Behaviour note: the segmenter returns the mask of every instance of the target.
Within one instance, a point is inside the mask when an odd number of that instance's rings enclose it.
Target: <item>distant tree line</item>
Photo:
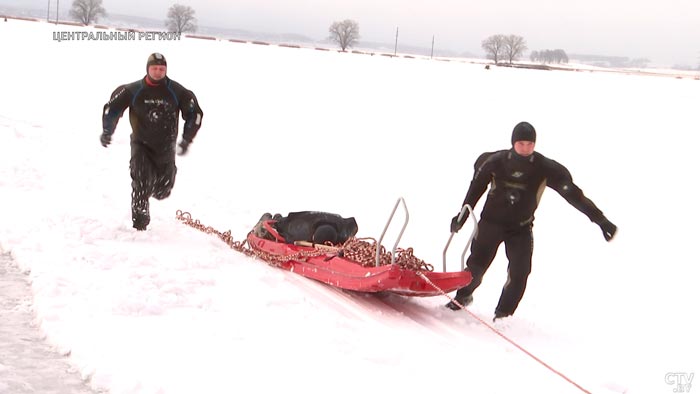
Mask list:
[[[496,34],[488,37],[482,41],[481,46],[485,53],[487,58],[498,64],[502,62],[512,63],[520,58],[528,48],[526,41],[523,37],[512,34]],[[194,8],[178,4],[174,4],[168,10],[165,24],[168,31],[180,33],[185,32],[195,32],[197,28]],[[360,37],[359,32],[359,25],[357,21],[346,19],[341,21],[334,21],[329,28],[329,41],[336,43],[343,52],[357,44]],[[97,22],[98,18],[107,15],[102,0],[74,0],[69,13],[72,18],[86,25]],[[569,63],[569,57],[563,49],[547,50],[531,51],[530,60],[534,62],[551,63]],[[631,59],[620,57],[596,57],[596,62],[605,63],[609,66],[646,67],[650,61],[645,58]],[[575,55],[576,59],[587,57],[591,59],[595,56]]]
[[[197,28],[196,24],[195,11],[191,7],[178,4],[174,4],[168,9],[166,21],[166,26],[168,31],[180,33],[185,32],[195,32]],[[103,6],[103,0],[73,0],[69,14],[74,19],[86,25],[97,22],[99,17],[103,17],[107,15],[105,8]]]
[[[638,68],[646,68],[650,62],[650,60],[646,58],[635,58],[631,59],[627,57],[615,56],[592,55],[578,54],[571,54],[570,57],[584,63],[597,66],[604,67],[629,68],[629,67]]]
[[[548,50],[532,51],[530,55],[530,60],[534,62],[549,63],[569,63],[569,57],[563,49],[558,49],[552,50],[546,49]]]

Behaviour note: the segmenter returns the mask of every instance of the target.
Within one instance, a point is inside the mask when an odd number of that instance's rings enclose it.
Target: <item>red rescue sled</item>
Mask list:
[[[407,296],[436,296],[454,291],[469,284],[472,279],[470,272],[462,270],[455,272],[436,272],[403,268],[396,264],[392,264],[364,266],[356,261],[344,257],[337,252],[341,249],[319,245],[306,244],[302,245],[286,243],[271,224],[275,221],[268,220],[262,223],[265,229],[275,240],[260,237],[252,231],[248,234],[247,241],[250,248],[273,257],[280,267],[309,278],[343,289],[362,292],[389,292]],[[445,252],[452,238],[450,237]],[[397,203],[403,201],[402,197]]]

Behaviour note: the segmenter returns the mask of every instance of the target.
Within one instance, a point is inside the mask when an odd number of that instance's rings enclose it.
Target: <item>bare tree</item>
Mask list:
[[[342,51],[346,51],[346,48],[351,47],[359,40],[359,23],[353,20],[345,19],[347,20],[333,22],[329,29],[330,34],[329,39],[339,45]]]
[[[554,61],[558,63],[567,63],[569,62],[569,58],[565,51],[562,49],[556,49],[552,52],[554,52]]]
[[[495,64],[498,64],[499,59],[504,55],[505,42],[506,36],[499,34],[493,35],[482,41],[482,48],[486,52],[487,58],[493,60]]]
[[[504,52],[505,56],[510,64],[512,64],[513,60],[517,60],[524,52],[527,48],[526,41],[522,36],[512,35],[505,36],[504,44]]]
[[[86,25],[97,21],[98,17],[107,15],[102,3],[102,0],[74,0],[69,13],[70,16],[75,19]]]
[[[557,60],[561,63],[569,63],[569,58],[565,51],[561,49],[558,49],[554,51],[557,53]]]
[[[195,32],[197,28],[195,15],[195,11],[191,7],[178,4],[174,4],[169,8],[167,16],[166,25],[168,31],[177,33],[188,32]]]

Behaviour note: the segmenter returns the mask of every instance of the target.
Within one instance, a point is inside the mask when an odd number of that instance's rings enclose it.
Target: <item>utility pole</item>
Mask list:
[[[397,26],[396,32],[395,47],[394,56],[398,55],[397,54],[398,35],[399,30]]]
[[[432,59],[433,58],[434,48],[434,41],[435,43],[434,34],[432,37],[431,54],[430,58]]]
[[[50,4],[51,0],[48,0],[47,11],[47,22],[49,22],[50,14]]]
[[[57,6],[56,25],[57,23],[58,25],[59,13],[59,0],[56,0]]]

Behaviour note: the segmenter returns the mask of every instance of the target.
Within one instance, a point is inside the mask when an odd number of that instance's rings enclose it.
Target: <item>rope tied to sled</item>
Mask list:
[[[302,250],[290,255],[279,255],[253,248],[248,245],[247,240],[239,241],[234,240],[230,230],[223,232],[219,231],[212,227],[203,224],[197,219],[193,219],[191,214],[177,209],[175,217],[186,225],[205,233],[215,235],[231,248],[250,257],[256,257],[278,267],[291,260],[306,261],[312,257],[333,255],[342,257],[355,262],[365,267],[374,266],[376,262],[376,248],[377,242],[372,238],[350,238],[343,244],[339,246],[328,244],[330,248]],[[396,254],[394,263],[405,269],[420,271],[433,271],[433,266],[414,256],[412,248],[402,249],[398,248]],[[386,251],[385,247],[380,245],[380,265],[388,265],[392,263],[392,254]]]
[[[503,339],[508,342],[519,350],[550,371],[562,378],[582,392],[586,394],[593,394],[570,378],[530,352],[493,326],[489,324],[445,292],[436,285],[425,275],[419,272],[418,275],[428,284],[440,292],[441,294],[449,299],[463,310],[465,311],[473,318]]]

